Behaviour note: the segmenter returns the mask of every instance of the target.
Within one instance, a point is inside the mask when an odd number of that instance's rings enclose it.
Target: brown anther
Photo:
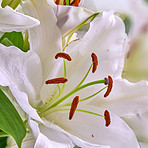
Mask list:
[[[96,70],[98,65],[98,61],[97,57],[95,53],[93,53],[91,54],[93,65],[92,72],[93,74]]]
[[[55,59],[62,58],[67,59],[65,60],[71,61],[72,60],[70,56],[66,53],[65,53],[59,52],[61,53],[57,53],[55,57]]]
[[[69,0],[69,5],[74,6],[79,6],[80,0],[73,0],[71,3],[71,0]],[[66,0],[61,0],[63,1],[57,0],[54,2],[58,5],[62,4],[60,5],[66,5]]]
[[[110,93],[112,89],[113,85],[113,81],[111,76],[108,76],[109,84],[108,82],[108,87],[106,93],[105,92],[104,97],[107,97]]]
[[[73,6],[79,6],[80,0],[73,0],[72,4],[71,2],[70,5]]]
[[[60,0],[56,0],[55,2],[58,6],[60,4]]]
[[[76,96],[73,100],[71,106],[71,108],[69,114],[69,120],[71,120],[72,119],[75,112],[78,104],[79,102],[79,96]]]
[[[104,118],[106,123],[105,124],[105,125],[107,128],[110,124],[111,123],[110,114],[108,110],[105,110],[104,114]]]
[[[65,83],[69,80],[63,77],[59,77],[61,78],[57,78],[51,79],[46,81],[45,84],[54,84]]]

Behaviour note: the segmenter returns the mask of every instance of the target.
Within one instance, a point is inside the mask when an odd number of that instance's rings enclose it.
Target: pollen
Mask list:
[[[78,104],[79,102],[79,96],[77,96],[73,99],[71,107],[69,114],[69,120],[71,120],[72,119],[75,112]]]
[[[65,83],[69,80],[63,77],[59,77],[61,78],[57,78],[51,79],[46,81],[45,84],[54,84]]]
[[[71,61],[72,60],[70,56],[66,53],[65,53],[59,52],[61,53],[57,53],[55,57],[55,59],[62,58],[67,59],[65,60]]]
[[[110,114],[108,110],[105,110],[104,114],[104,118],[106,123],[105,124],[105,125],[107,128],[110,124],[111,123]]]
[[[106,93],[105,92],[104,97],[107,97],[110,93],[112,89],[113,85],[113,81],[111,76],[108,76],[109,84],[108,82],[108,87]]]
[[[94,73],[97,69],[98,64],[98,60],[96,54],[94,53],[91,54],[93,64],[92,73]]]

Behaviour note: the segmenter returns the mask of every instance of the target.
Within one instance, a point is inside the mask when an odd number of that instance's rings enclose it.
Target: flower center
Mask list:
[[[60,57],[61,58],[63,58],[64,62],[64,77],[57,78],[51,79],[46,81],[45,84],[57,84],[58,90],[59,88],[59,93],[57,97],[53,98],[53,99],[46,103],[41,107],[39,107],[38,111],[40,115],[41,116],[45,117],[51,113],[60,111],[65,110],[69,110],[69,119],[70,121],[73,117],[76,110],[77,111],[87,113],[94,115],[101,116],[99,117],[104,117],[106,124],[104,125],[109,126],[110,124],[110,116],[108,111],[106,111],[104,112],[104,116],[96,113],[85,110],[79,109],[77,109],[78,103],[88,100],[97,95],[102,91],[107,88],[107,90],[104,95],[104,97],[107,97],[110,93],[112,89],[113,83],[111,76],[108,76],[108,78],[105,78],[101,80],[98,80],[86,83],[87,84],[83,84],[84,80],[85,81],[91,70],[92,68],[92,73],[95,73],[97,69],[98,64],[98,60],[96,54],[94,53],[93,52],[91,56],[92,58],[92,63],[90,66],[90,67],[87,72],[83,78],[75,88],[64,96],[62,98],[61,96],[64,90],[66,83],[68,80],[66,77],[66,68],[65,59],[69,61],[71,61],[71,57],[66,53],[57,53],[55,57],[56,59]],[[64,104],[63,102],[71,96],[77,92],[85,88],[99,84],[102,84],[109,85],[104,87],[103,88],[91,95],[85,98],[81,99],[79,99],[79,96],[74,97],[73,101]],[[62,90],[59,85],[60,83],[63,85]]]

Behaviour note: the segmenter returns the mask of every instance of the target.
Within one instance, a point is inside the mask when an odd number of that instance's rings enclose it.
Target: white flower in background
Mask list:
[[[119,12],[119,13],[129,17],[131,19],[132,25],[132,29],[130,29],[130,33],[129,33],[131,38],[132,38],[140,32],[144,25],[148,23],[147,18],[148,20],[148,7],[144,1],[145,0],[117,0],[85,0],[83,4],[83,7],[87,8],[94,11],[99,11],[114,10],[115,12]]]
[[[72,59],[70,62],[62,59],[55,59],[56,54],[62,52],[62,42],[66,34],[66,27],[69,27],[69,31],[70,31],[79,24],[70,25],[74,22],[71,18],[71,13],[73,17],[79,18],[80,14],[83,14],[83,18],[78,21],[80,23],[93,13],[81,9],[83,8],[55,6],[52,2],[53,8],[48,4],[44,1],[26,0],[23,4],[23,10],[28,14],[40,20],[41,25],[39,27],[29,30],[29,37],[31,48],[32,49],[25,54],[15,47],[6,47],[0,44],[0,55],[1,59],[0,66],[0,84],[3,86],[8,86],[18,103],[26,113],[30,116],[29,120],[29,124],[36,139],[35,147],[50,147],[54,146],[67,147],[73,147],[74,144],[84,148],[91,147],[112,147],[117,148],[128,147],[139,148],[139,145],[133,132],[126,124],[126,123],[115,114],[124,115],[133,114],[137,113],[137,110],[145,110],[147,105],[142,93],[137,93],[141,98],[141,103],[136,106],[132,105],[134,101],[140,103],[138,99],[127,92],[127,96],[123,93],[119,86],[118,93],[115,93],[116,89],[113,89],[114,94],[110,100],[104,98],[102,93],[95,97],[103,87],[105,90],[104,83],[107,81],[103,78],[110,75],[115,79],[115,83],[124,84],[125,91],[128,90],[140,91],[139,89],[140,85],[144,85],[146,90],[147,86],[145,82],[141,83],[134,88],[133,85],[121,79],[121,74],[124,63],[124,56],[123,45],[126,37],[124,31],[124,26],[121,20],[111,12],[105,12],[100,16],[95,18],[88,31],[83,38],[73,42],[66,47],[65,51]],[[99,57],[99,65],[97,70],[94,74],[90,72],[92,63],[90,55],[94,52]],[[100,104],[100,108],[88,105],[86,104],[90,102],[92,97],[99,99]],[[61,79],[68,81],[67,83],[55,85],[56,84],[50,84],[60,79],[54,79],[60,77],[65,77]],[[107,128],[104,123],[104,110],[105,114],[106,123],[110,123],[110,115],[111,117],[111,123]],[[108,102],[110,102],[111,108],[111,115],[106,111],[106,107],[109,108]],[[74,113],[76,105],[79,102],[76,112]],[[122,97],[127,97],[125,103],[122,98]],[[131,106],[127,109],[127,104]],[[98,81],[99,77],[103,80]],[[66,24],[64,21],[66,15]],[[71,103],[74,97],[74,103]],[[59,29],[56,24],[58,22]],[[118,94],[122,95],[118,98]],[[69,109],[70,111],[70,117],[69,117]],[[105,146],[98,146],[100,145],[107,145]],[[101,81],[102,84],[98,85]]]
[[[0,31],[3,32],[19,31],[23,31],[23,30],[38,26],[39,25],[39,21],[31,17],[20,13],[7,6],[5,8],[1,8],[0,6]]]

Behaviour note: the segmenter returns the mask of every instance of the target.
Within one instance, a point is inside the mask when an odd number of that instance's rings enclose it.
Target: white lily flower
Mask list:
[[[140,32],[144,25],[148,23],[147,21],[148,15],[148,7],[144,1],[145,0],[117,0],[85,0],[83,4],[83,7],[90,9],[94,11],[98,11],[115,10],[113,11],[118,12],[127,16],[131,19],[132,24],[132,28],[129,33],[131,38],[132,38]]]
[[[18,12],[17,12],[11,8],[7,6],[5,8],[1,8],[0,6],[0,31],[3,32],[19,31],[23,31],[23,30],[38,26],[40,24],[38,20],[31,17]]]
[[[72,61],[68,62],[64,61],[64,73],[63,70],[63,59],[54,60],[54,58],[57,53],[61,52],[62,48],[62,36],[60,30],[56,25],[57,19],[52,8],[43,1],[40,0],[36,1],[26,1],[26,4],[28,12],[40,20],[41,26],[37,29],[30,30],[30,36],[31,50],[26,53],[21,52],[20,50],[14,47],[6,47],[0,44],[0,85],[9,87],[13,95],[23,110],[33,119],[40,121],[41,123],[30,120],[30,126],[36,139],[35,147],[42,147],[40,146],[46,147],[47,143],[52,146],[59,145],[65,147],[70,147],[74,144],[84,148],[89,147],[96,147],[109,148],[110,146],[116,148],[130,147],[139,148],[138,143],[134,134],[124,121],[117,116],[111,113],[111,124],[109,127],[105,127],[103,118],[105,117],[107,123],[110,123],[110,118],[108,110],[105,115],[102,115],[105,109],[104,107],[103,109],[86,105],[90,98],[91,98],[98,94],[101,88],[105,89],[103,84],[108,80],[103,78],[108,75],[118,78],[120,77],[124,61],[123,46],[125,38],[124,26],[120,18],[116,16],[111,12],[104,12],[101,16],[96,18],[90,25],[90,28],[82,39],[72,42],[65,50],[72,57]],[[95,52],[99,59],[99,70],[92,74],[90,71],[92,63],[89,58],[92,52]],[[52,84],[47,86],[48,83],[52,81],[51,78],[63,76],[63,72],[65,77],[61,80],[69,79],[66,84],[56,86]],[[76,96],[81,96],[77,110],[73,118],[75,105],[71,105],[72,99]],[[36,10],[43,12],[44,17]],[[94,81],[100,77],[102,81]],[[86,89],[82,89],[88,86],[94,86]],[[44,118],[48,121],[47,122],[41,120]],[[142,106],[139,106],[140,110],[143,109]],[[94,84],[99,84],[101,82],[100,86]],[[71,118],[69,117],[69,109]],[[58,94],[58,87],[60,93]],[[61,128],[57,127],[56,125],[60,126]],[[73,100],[78,100],[78,97],[77,98]],[[130,141],[128,144],[127,140]]]

